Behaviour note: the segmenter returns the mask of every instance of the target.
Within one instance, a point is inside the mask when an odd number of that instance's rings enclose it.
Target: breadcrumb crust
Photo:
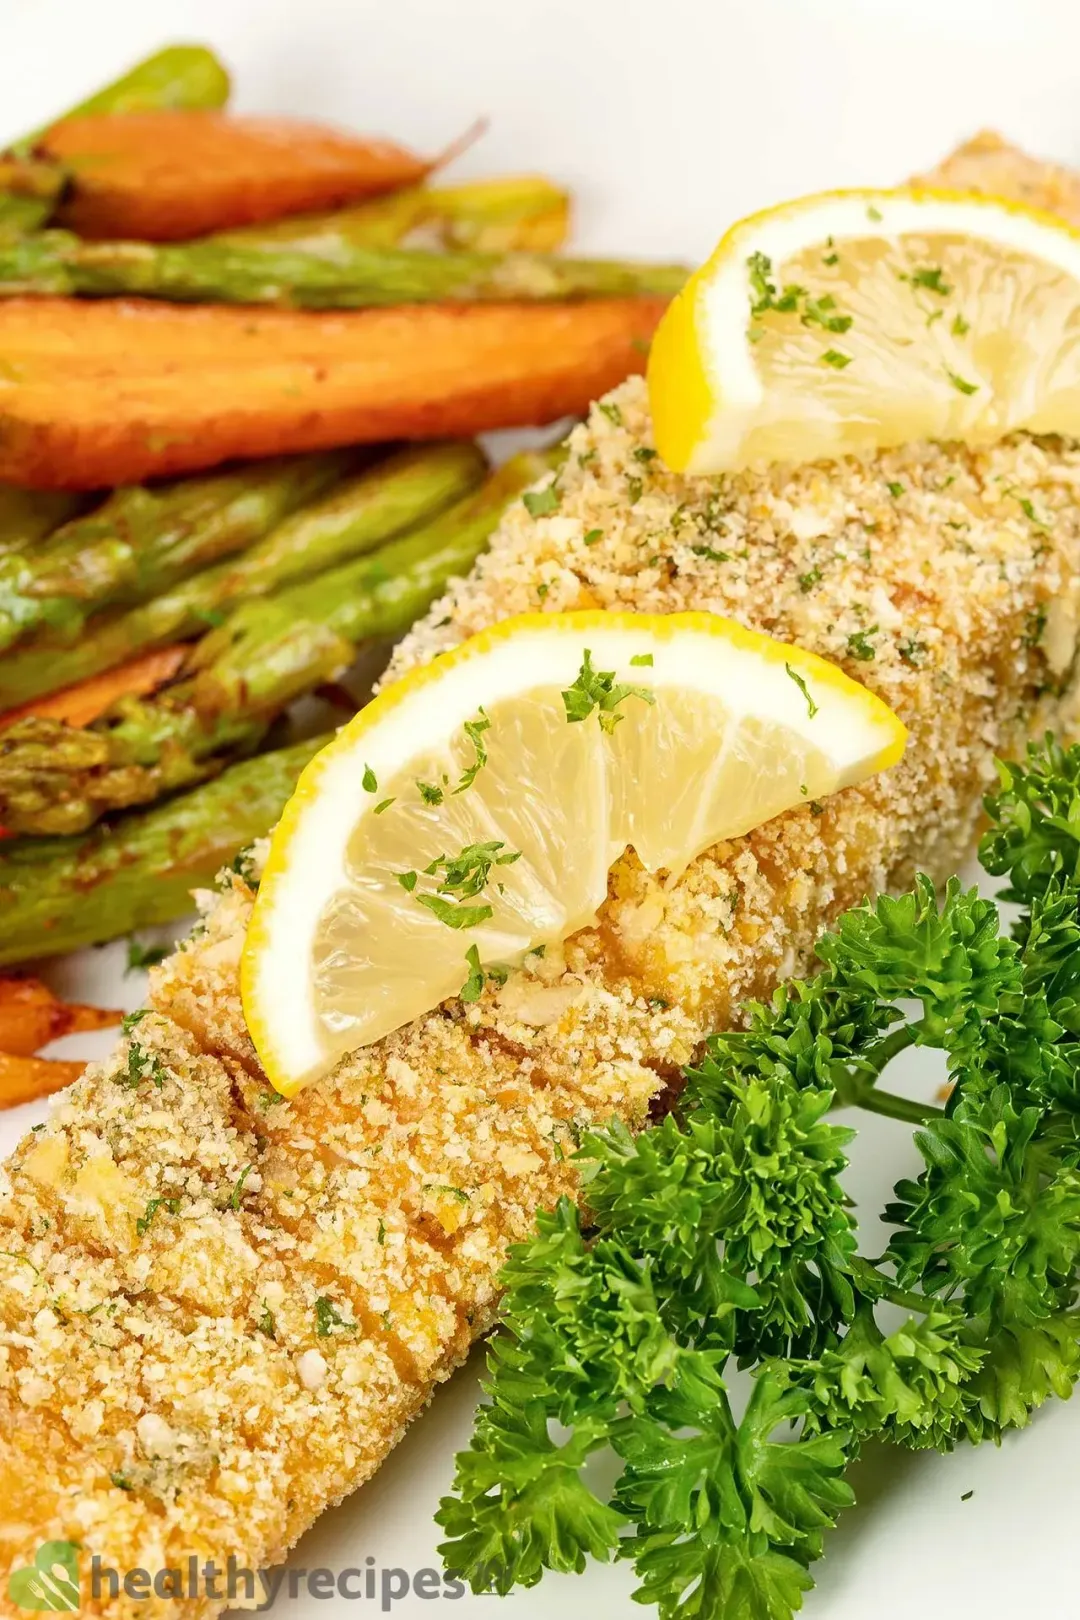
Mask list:
[[[512,612],[593,607],[714,610],[832,658],[895,707],[912,731],[907,758],[891,772],[707,852],[668,890],[627,854],[614,868],[600,921],[469,1007],[452,1002],[360,1054],[290,1103],[268,1090],[243,1023],[236,971],[252,894],[235,875],[204,900],[204,926],[153,975],[149,1011],[17,1149],[0,1176],[0,1575],[29,1561],[42,1540],[69,1537],[117,1568],[170,1568],[192,1552],[258,1567],[279,1561],[319,1512],[367,1479],[496,1312],[496,1274],[508,1244],[528,1234],[537,1208],[576,1188],[570,1157],[582,1129],[616,1115],[636,1125],[710,1030],[737,1019],[742,1003],[807,965],[822,925],[868,892],[906,884],[917,867],[943,877],[969,850],[996,753],[1013,753],[1031,730],[1072,725],[1080,568],[1080,446],[1018,437],[982,452],[922,444],[871,458],[708,481],[675,477],[652,456],[644,386],[636,379],[615,392],[572,435],[556,513],[538,518],[515,506],[487,556],[398,648],[390,678]],[[90,1603],[87,1614],[211,1616],[223,1604],[151,1598]]]

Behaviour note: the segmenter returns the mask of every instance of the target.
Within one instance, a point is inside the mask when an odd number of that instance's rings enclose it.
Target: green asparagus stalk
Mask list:
[[[236,244],[211,237],[182,244],[85,241],[69,232],[47,231],[0,245],[0,296],[49,295],[90,297],[130,295],[177,302],[210,302],[311,309],[354,308],[406,303],[516,300],[553,301],[592,296],[675,295],[689,274],[684,266],[568,258],[528,253],[433,252],[414,249],[372,249],[340,237],[332,255],[299,243]]]
[[[226,103],[230,88],[228,73],[212,51],[202,46],[179,45],[167,47],[138,63],[125,74],[62,114],[63,119],[93,114],[124,114],[162,108],[218,108]],[[0,160],[0,241],[41,227],[50,216],[67,181],[62,165],[33,159],[34,146],[56,119],[14,142],[4,160]]]
[[[470,443],[442,443],[405,449],[345,480],[321,500],[298,511],[241,555],[207,568],[136,607],[95,616],[73,645],[58,644],[51,638],[16,650],[0,661],[0,711],[17,707],[55,690],[86,680],[148,649],[198,635],[220,621],[231,608],[251,597],[262,597],[304,575],[324,570],[362,553],[435,514],[478,484],[486,464],[482,453]]]
[[[318,498],[358,464],[358,452],[341,452],[252,462],[233,471],[149,486],[119,488],[97,509],[62,526],[37,550],[0,559],[0,651],[31,633],[47,628],[57,641],[75,641],[92,615],[113,604],[142,602],[210,564],[252,546],[298,508]]]
[[[234,765],[212,781],[149,811],[130,815],[80,838],[16,841],[0,848],[0,965],[5,966],[105,942],[142,927],[170,922],[191,912],[190,890],[210,885],[219,869],[254,839],[268,832],[275,824],[306,762],[330,739],[324,736]]]
[[[129,114],[162,109],[218,109],[227,103],[231,87],[228,71],[212,50],[202,45],[178,44],[165,47],[134,64],[127,72],[78,103],[62,115],[63,119],[106,114]],[[24,139],[32,147],[48,127],[62,119],[54,119]]]
[[[84,506],[85,496],[62,491],[36,491],[0,483],[0,559],[28,549],[37,545]]]
[[[65,172],[53,162],[4,155],[0,160],[0,239],[4,240],[40,229],[46,222],[57,204],[66,184]]]
[[[524,250],[551,251],[561,246],[569,229],[570,198],[567,192],[542,176],[514,176],[445,187],[409,187],[346,209],[320,214],[293,216],[268,224],[245,227],[213,236],[217,244],[266,250],[286,245],[330,257],[340,254],[344,245],[384,251],[423,238],[424,245],[467,249],[484,253],[505,253]]]
[[[551,465],[550,458],[528,453],[507,464],[476,492],[421,528],[383,546],[377,552],[243,608],[198,651],[194,674],[149,698],[120,700],[98,723],[80,732],[43,718],[24,719],[0,734],[0,824],[12,831],[39,835],[83,830],[108,811],[149,801],[202,779],[231,757],[255,749],[271,723],[293,700],[346,670],[362,641],[399,635],[425,610],[453,576],[466,572],[490,538],[509,502]]]

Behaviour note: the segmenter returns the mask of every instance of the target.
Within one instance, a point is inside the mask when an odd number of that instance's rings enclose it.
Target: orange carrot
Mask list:
[[[34,1101],[51,1094],[72,1083],[80,1077],[85,1067],[84,1063],[19,1056],[0,1052],[0,1109]]]
[[[160,110],[119,116],[93,115],[61,121],[45,134],[38,149],[61,162],[71,177],[70,190],[57,215],[59,222],[89,238],[122,237],[166,242],[342,205],[419,182],[430,172],[431,164],[392,142],[349,135],[321,125],[282,118],[243,118],[216,111]]]
[[[136,300],[19,299],[0,302],[0,479],[38,488],[93,488],[190,471],[227,460],[362,442],[468,436],[483,430],[541,423],[584,411],[592,400],[643,366],[643,353],[667,302],[661,297],[596,298],[567,304],[475,304],[414,306],[335,313],[262,310],[217,306],[178,307]]]
[[[100,1009],[89,1005],[63,1002],[41,981],[35,978],[0,978],[0,1053],[9,1056],[30,1057],[51,1041],[72,1033],[83,1033],[110,1027],[120,1022],[122,1014],[119,1010]]]
[[[122,665],[14,709],[0,713],[0,731],[20,720],[31,716],[54,719],[75,727],[86,727],[102,714],[119,698],[125,696],[145,696],[157,690],[178,672],[189,650],[186,644],[178,644],[149,651]]]

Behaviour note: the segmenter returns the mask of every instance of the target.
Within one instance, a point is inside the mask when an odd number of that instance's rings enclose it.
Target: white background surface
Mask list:
[[[579,200],[577,246],[669,258],[703,256],[734,217],[782,197],[829,186],[891,182],[929,165],[959,139],[988,124],[1044,154],[1080,163],[1080,9],[1070,0],[667,0],[137,0],[0,0],[0,136],[31,127],[170,38],[207,39],[233,66],[241,109],[309,113],[436,151],[482,114],[491,118],[490,134],[459,168],[462,175],[542,169],[571,184]],[[1018,1613],[1049,1620],[1080,1616],[1075,1449],[1080,1437],[1080,1402],[1048,1408],[1031,1430],[995,1448],[937,1456],[871,1455],[854,1472],[860,1503],[833,1538],[806,1613],[821,1620],[1010,1620]],[[370,1487],[321,1521],[293,1556],[296,1566],[436,1566],[432,1511],[450,1479],[453,1451],[468,1435],[476,1387],[468,1372],[442,1394]],[[505,1600],[465,1597],[445,1612],[471,1620],[507,1613],[523,1620],[624,1620],[649,1612],[629,1603],[630,1573],[595,1568],[581,1578],[548,1576],[538,1589]],[[873,1120],[861,1139],[854,1189],[872,1210],[913,1160],[904,1128]],[[142,977],[122,979],[123,948],[113,947],[53,969],[54,982],[100,1002],[135,1005]],[[290,1620],[378,1613],[378,1604],[306,1598],[276,1606]],[[444,1606],[410,1597],[392,1606],[402,1620],[442,1613]],[[1,1149],[42,1111],[21,1110],[0,1120]],[[935,1076],[911,1069],[912,1084],[929,1096]],[[86,1040],[61,1044],[89,1056]]]

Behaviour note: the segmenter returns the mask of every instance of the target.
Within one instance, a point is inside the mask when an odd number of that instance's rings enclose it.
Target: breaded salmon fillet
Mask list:
[[[616,864],[599,922],[469,1006],[453,1001],[356,1056],[289,1103],[268,1089],[243,1023],[236,975],[252,891],[229,873],[195,934],[153,977],[150,1009],[10,1158],[0,1188],[0,1578],[49,1538],[71,1539],[112,1567],[169,1570],[191,1555],[259,1567],[280,1560],[322,1509],[365,1481],[495,1314],[497,1271],[508,1243],[528,1234],[537,1208],[576,1188],[570,1157],[583,1127],[618,1116],[636,1125],[709,1031],[737,1019],[742,1002],[807,964],[820,928],[865,893],[906,883],[918,867],[942,878],[969,850],[995,753],[1013,753],[1032,730],[1073,724],[1080,565],[1080,445],[1018,436],[984,452],[921,444],[867,459],[712,480],[676,477],[654,459],[643,384],[628,382],[572,434],[558,513],[534,519],[520,504],[507,517],[490,554],[398,648],[393,676],[500,618],[530,608],[712,609],[831,657],[896,707],[912,732],[906,759],[890,773],[708,851],[668,890],[628,854]],[[169,1580],[142,1602],[103,1592],[86,1613],[212,1615],[224,1600],[174,1601]]]

